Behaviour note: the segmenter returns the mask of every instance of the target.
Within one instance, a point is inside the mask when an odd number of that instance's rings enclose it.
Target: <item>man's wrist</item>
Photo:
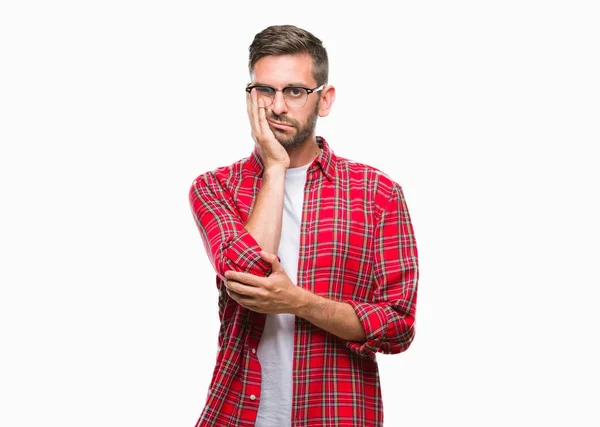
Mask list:
[[[279,175],[283,174],[285,176],[286,172],[288,168],[283,164],[279,163],[275,164],[271,164],[265,166],[264,174],[271,176],[272,175]]]
[[[295,308],[293,314],[299,317],[305,318],[310,317],[311,311],[315,309],[319,302],[320,297],[310,291],[303,288],[298,287],[299,294]]]

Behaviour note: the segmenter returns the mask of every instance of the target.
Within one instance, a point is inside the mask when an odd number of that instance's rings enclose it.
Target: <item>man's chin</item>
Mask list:
[[[280,137],[279,139],[276,135],[276,138],[281,145],[286,149],[291,147],[294,146],[294,141],[290,140],[282,140]]]
[[[283,132],[274,132],[275,137],[279,142],[280,144],[286,148],[291,147],[297,146],[297,144],[294,138],[285,137],[285,136],[281,134]]]

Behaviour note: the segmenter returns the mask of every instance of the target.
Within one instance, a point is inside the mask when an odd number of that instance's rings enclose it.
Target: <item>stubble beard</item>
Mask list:
[[[301,126],[296,120],[292,120],[284,116],[277,116],[271,113],[268,118],[278,122],[286,123],[293,126],[296,133],[288,137],[285,132],[275,128],[271,128],[275,137],[286,150],[292,150],[302,146],[315,129],[318,115],[318,102],[312,115],[309,116],[306,123]]]

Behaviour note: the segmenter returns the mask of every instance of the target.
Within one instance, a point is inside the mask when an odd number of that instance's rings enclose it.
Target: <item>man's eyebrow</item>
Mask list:
[[[295,83],[290,83],[283,87],[305,87],[307,88],[311,86],[304,84],[306,83],[299,83],[293,82]],[[272,87],[274,86],[264,83],[258,82],[254,82],[249,85],[256,86],[265,86]]]
[[[291,83],[286,86],[287,87],[298,87],[296,86],[303,87],[310,87],[310,86],[304,83]]]

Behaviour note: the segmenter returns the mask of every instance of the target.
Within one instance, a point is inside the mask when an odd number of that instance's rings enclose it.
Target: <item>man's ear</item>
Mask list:
[[[331,85],[326,85],[321,92],[321,96],[319,101],[319,105],[318,112],[319,117],[324,117],[328,115],[332,107],[335,100],[335,87]]]

